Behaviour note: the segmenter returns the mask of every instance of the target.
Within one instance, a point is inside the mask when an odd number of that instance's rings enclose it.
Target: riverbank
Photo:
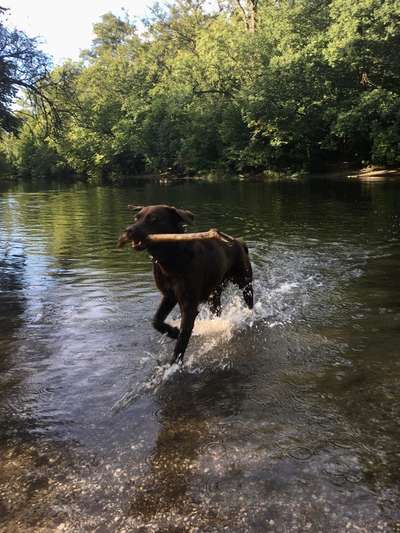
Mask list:
[[[232,182],[239,181],[248,182],[279,181],[283,180],[296,181],[307,178],[357,179],[363,181],[381,181],[400,178],[400,168],[394,168],[377,166],[355,167],[344,165],[334,170],[325,168],[321,171],[289,170],[266,170],[259,172],[252,172],[232,174],[220,172],[199,173],[191,175],[185,174],[178,174],[171,172],[160,172],[146,173],[129,176],[107,178],[99,181],[92,181],[89,177],[71,175],[67,178],[56,178],[50,179],[32,178],[29,182],[40,184],[59,182],[60,183],[87,183],[95,185],[125,185],[137,181],[159,182],[163,183],[178,181]],[[27,182],[26,178],[18,176],[5,175],[0,177],[0,184],[8,185],[14,183]]]

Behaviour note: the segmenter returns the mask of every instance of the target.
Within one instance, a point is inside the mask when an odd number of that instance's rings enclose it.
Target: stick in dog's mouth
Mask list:
[[[188,241],[210,239],[218,239],[228,243],[234,241],[234,238],[216,229],[211,229],[206,232],[175,234],[151,234],[146,237],[144,241],[135,241],[129,238],[127,231],[123,232],[119,238],[117,247],[120,248],[124,247],[127,242],[132,242],[132,248],[138,251],[144,250],[146,247],[146,242],[165,242]]]
[[[118,248],[123,248],[128,242],[132,242],[131,243],[132,248],[138,251],[144,250],[146,247],[144,241],[136,241],[129,238],[127,230],[120,235],[120,236],[118,240],[117,247]]]
[[[142,241],[132,241],[132,245],[131,245],[133,249],[137,251],[141,251],[145,249],[146,248],[146,244]]]
[[[130,239],[129,239],[126,231],[119,236],[119,237],[117,245],[117,248],[123,248],[126,244],[126,243],[130,241]]]

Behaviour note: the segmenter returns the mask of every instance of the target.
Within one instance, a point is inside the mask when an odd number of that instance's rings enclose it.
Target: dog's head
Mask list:
[[[128,206],[137,211],[134,224],[128,226],[123,234],[119,238],[118,246],[122,247],[130,240],[134,249],[140,251],[146,249],[146,239],[148,235],[155,234],[184,233],[184,225],[193,223],[194,215],[190,211],[181,209],[166,205],[143,206]]]

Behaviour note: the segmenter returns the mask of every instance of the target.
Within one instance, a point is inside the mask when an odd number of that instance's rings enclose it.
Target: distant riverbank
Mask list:
[[[29,179],[20,176],[6,175],[0,176],[0,183],[6,184],[23,182],[42,183],[50,182],[69,183],[87,183],[95,185],[125,185],[135,181],[153,181],[157,182],[186,181],[226,182],[245,181],[278,181],[283,180],[296,181],[307,178],[324,178],[355,179],[363,181],[383,181],[389,179],[400,178],[400,168],[391,168],[378,166],[356,167],[340,165],[333,169],[324,169],[320,171],[315,170],[311,172],[303,170],[265,170],[260,172],[231,174],[218,172],[200,173],[192,175],[163,172],[145,173],[129,176],[119,177],[112,179],[107,178],[102,181],[92,181],[89,176],[79,176],[71,175],[60,178],[37,177]]]

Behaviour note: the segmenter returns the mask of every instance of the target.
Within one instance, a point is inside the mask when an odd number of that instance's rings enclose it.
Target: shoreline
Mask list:
[[[163,172],[159,173],[149,173],[128,177],[120,181],[110,181],[111,185],[118,184],[126,184],[133,180],[143,180],[167,182],[170,181],[198,181],[221,182],[226,181],[230,182],[243,181],[263,181],[286,180],[296,181],[300,179],[309,178],[343,178],[376,181],[380,181],[387,178],[400,178],[400,168],[394,168],[370,165],[365,167],[343,167],[343,165],[337,165],[340,167],[336,170],[328,170],[328,169],[309,171],[301,170],[266,170],[255,173],[247,173],[227,174],[215,172],[211,172],[207,174],[183,175]]]
[[[245,182],[278,181],[283,180],[296,181],[309,178],[318,178],[347,179],[365,181],[381,181],[400,178],[400,168],[394,168],[370,165],[365,167],[354,168],[338,165],[339,169],[335,170],[322,169],[324,170],[305,171],[283,170],[266,170],[255,173],[247,173],[227,174],[215,172],[211,172],[207,174],[181,175],[166,172],[154,173],[146,173],[130,176],[126,176],[120,179],[105,179],[98,181],[94,181],[86,179],[82,176],[73,176],[69,179],[63,178],[26,178],[19,176],[9,176],[11,175],[0,176],[0,184],[8,185],[23,182],[47,182],[52,183],[56,182],[65,183],[85,183],[91,185],[101,185],[122,186],[127,185],[133,181],[154,181],[168,183],[168,182],[191,181],[224,182]]]

